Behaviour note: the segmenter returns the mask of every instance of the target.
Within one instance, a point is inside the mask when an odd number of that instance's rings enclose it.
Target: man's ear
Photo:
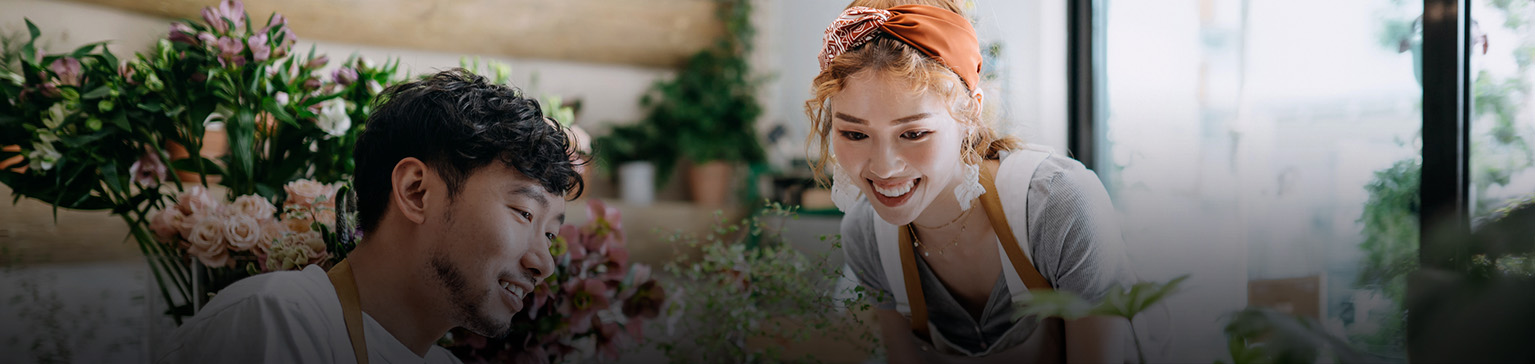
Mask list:
[[[418,159],[411,157],[403,159],[396,164],[391,175],[391,198],[395,203],[393,205],[405,218],[419,225],[425,221],[426,214],[428,175],[429,171],[424,163]]]

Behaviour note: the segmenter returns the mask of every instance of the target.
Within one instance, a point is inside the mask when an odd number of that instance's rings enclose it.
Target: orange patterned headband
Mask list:
[[[955,72],[975,95],[981,94],[978,84],[982,60],[977,37],[969,21],[959,14],[937,7],[922,5],[904,5],[883,9],[865,7],[849,7],[826,29],[823,40],[823,48],[818,57],[822,70],[828,67],[834,58],[871,40],[876,36],[876,31],[881,31],[919,50],[926,55],[942,63]]]

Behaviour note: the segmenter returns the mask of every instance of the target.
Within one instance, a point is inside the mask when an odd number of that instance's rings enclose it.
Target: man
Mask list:
[[[542,118],[539,104],[515,91],[458,68],[420,81],[396,85],[383,92],[355,150],[356,174],[354,181],[363,236],[356,249],[329,273],[313,264],[301,271],[257,275],[229,286],[174,333],[161,362],[357,363],[458,362],[445,350],[433,344],[455,326],[491,337],[506,335],[513,315],[521,310],[526,294],[555,270],[548,246],[564,221],[564,195],[578,196],[584,184],[573,168],[566,131]]]

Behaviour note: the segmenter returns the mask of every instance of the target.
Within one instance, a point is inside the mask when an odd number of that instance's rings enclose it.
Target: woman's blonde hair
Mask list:
[[[934,93],[951,101],[949,111],[956,121],[973,128],[962,144],[962,158],[966,164],[980,163],[982,159],[998,159],[1000,151],[1016,149],[1022,146],[1021,140],[1001,134],[983,115],[980,100],[974,97],[959,76],[941,62],[928,57],[915,48],[887,35],[881,34],[865,44],[836,57],[814,78],[811,97],[804,106],[812,128],[807,145],[820,147],[820,157],[811,164],[817,180],[826,183],[824,171],[830,161],[830,136],[832,121],[830,98],[843,89],[851,77],[863,71],[876,71],[878,76],[894,80],[910,80],[913,93]],[[956,0],[855,0],[849,7],[859,6],[883,9],[903,5],[929,5],[964,14]]]

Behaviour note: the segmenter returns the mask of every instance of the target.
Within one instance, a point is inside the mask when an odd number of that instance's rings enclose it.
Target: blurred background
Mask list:
[[[1424,91],[1423,62],[1423,2],[1402,0],[975,0],[967,2],[986,57],[983,73],[989,112],[1010,134],[1072,154],[1098,173],[1120,213],[1131,262],[1141,279],[1157,281],[1190,274],[1182,292],[1165,301],[1172,327],[1156,334],[1165,361],[1208,362],[1227,357],[1226,313],[1256,306],[1314,319],[1327,332],[1388,361],[1406,361],[1406,274],[1419,258]],[[300,37],[298,47],[341,57],[352,54],[380,62],[395,59],[413,75],[479,62],[499,62],[515,84],[531,95],[553,96],[574,110],[574,124],[593,136],[598,163],[588,174],[588,192],[570,208],[573,222],[585,221],[584,199],[603,199],[622,211],[634,261],[662,263],[674,254],[661,231],[707,231],[716,216],[748,217],[766,201],[800,206],[800,218],[784,221],[787,241],[810,253],[832,250],[818,237],[836,234],[840,215],[810,176],[804,105],[824,27],[847,3],[827,0],[754,0],[744,17],[756,30],[745,34],[717,16],[713,0],[414,1],[272,0],[246,3],[251,15],[282,12]],[[154,284],[122,221],[104,213],[59,210],[26,199],[0,206],[0,287],[0,357],[30,362],[65,356],[81,362],[142,360],[166,327],[150,308]],[[1522,0],[1470,0],[1468,133],[1468,215],[1474,221],[1535,192],[1535,107],[1531,107],[1535,4]],[[171,19],[192,18],[213,0],[2,0],[0,32],[22,34],[26,18],[43,28],[41,43],[54,53],[105,39],[117,55],[146,51],[166,34]],[[682,89],[655,86],[707,73],[691,58],[724,37],[749,43],[747,78],[695,78]],[[670,102],[712,90],[749,90],[747,100]],[[678,110],[705,110],[728,120],[677,120]]]

